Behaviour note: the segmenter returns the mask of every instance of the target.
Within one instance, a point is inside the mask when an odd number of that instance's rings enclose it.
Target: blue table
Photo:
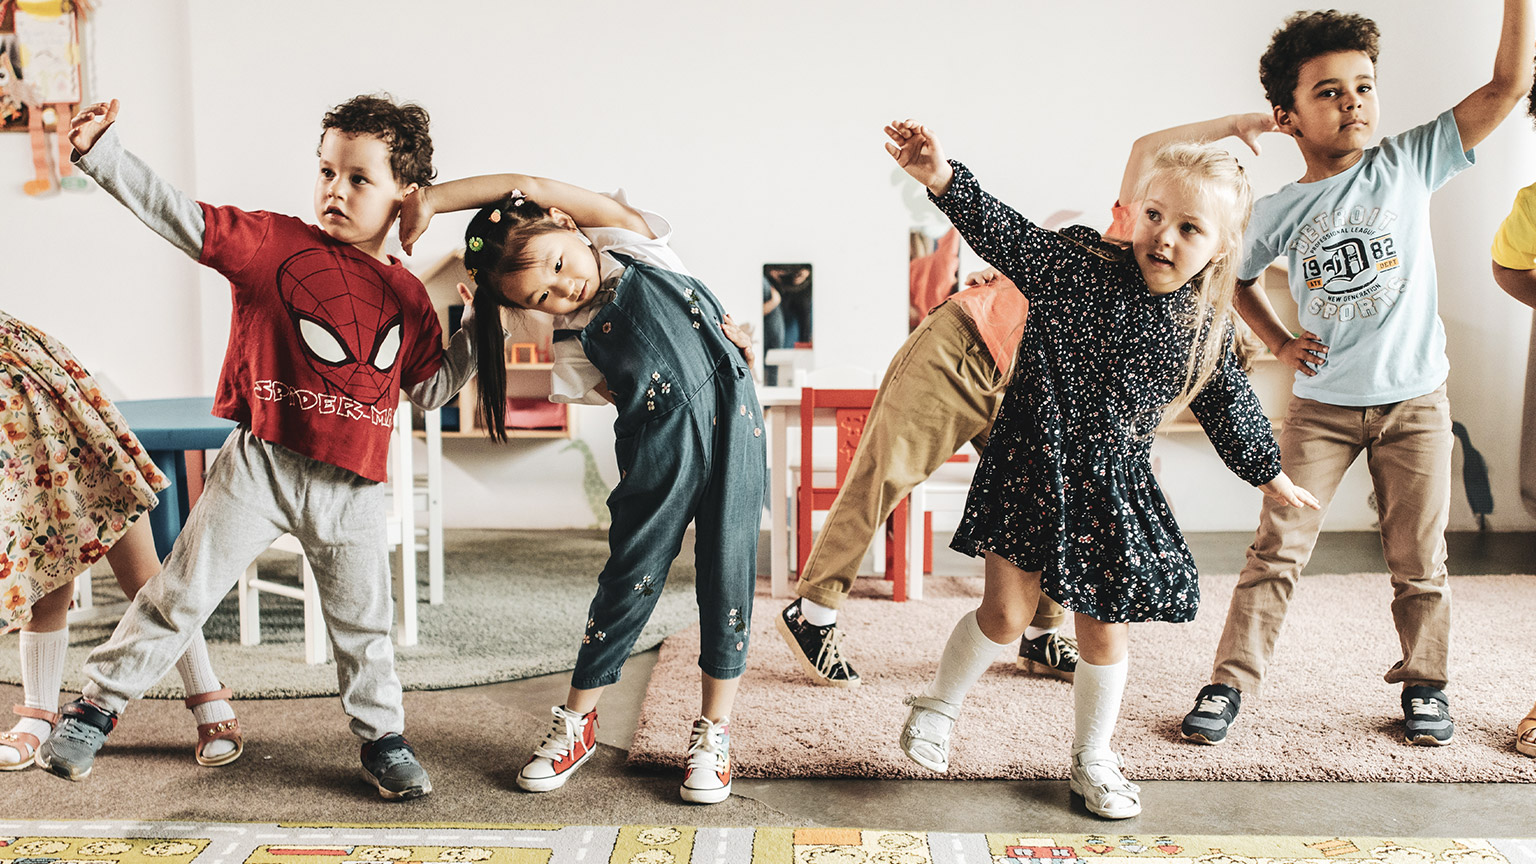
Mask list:
[[[160,493],[160,505],[149,513],[149,517],[157,553],[162,559],[169,553],[189,511],[187,472],[185,452],[220,448],[236,425],[233,421],[212,416],[213,397],[193,397],[174,399],[121,401],[114,403],[127,420],[131,429],[161,473],[169,479],[172,485]]]

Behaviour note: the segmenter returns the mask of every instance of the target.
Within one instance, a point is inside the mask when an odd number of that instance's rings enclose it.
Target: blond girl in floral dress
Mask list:
[[[168,485],[114,406],[101,393],[95,381],[62,343],[0,310],[0,500],[0,619],[8,622],[7,632],[19,629],[24,704],[12,708],[20,722],[0,737],[0,770],[20,770],[32,764],[35,751],[55,723],[68,638],[67,617],[75,577],[106,556],[122,588],[130,598],[160,569],[148,523],[139,517],[158,504],[157,493]],[[238,723],[208,659],[207,649],[199,636],[178,664],[200,730],[196,758],[203,765],[229,764],[243,752]]]

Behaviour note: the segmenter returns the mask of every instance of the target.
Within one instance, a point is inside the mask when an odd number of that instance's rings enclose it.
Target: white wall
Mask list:
[[[816,266],[818,352],[826,363],[883,367],[903,338],[909,192],[881,148],[883,122],[917,116],[941,132],[947,151],[971,165],[990,189],[1028,214],[1081,209],[1097,224],[1114,198],[1127,146],[1141,132],[1234,111],[1264,109],[1255,69],[1269,34],[1295,6],[1289,1],[1065,4],[1040,0],[859,4],[793,0],[754,7],[683,0],[658,3],[469,2],[438,7],[414,2],[269,2],[256,5],[157,0],[104,6],[96,29],[99,92],[125,99],[120,128],[127,144],[200,199],[307,215],[319,114],[355,93],[382,89],[430,109],[442,178],[507,169],[547,175],[602,189],[624,185],[634,200],[671,218],[683,260],[741,315],[757,307],[762,262],[808,260]],[[18,192],[27,160],[21,135],[0,142],[3,176],[4,307],[58,333],[134,398],[210,391],[224,346],[228,308],[220,280],[183,261],[98,193],[33,202]],[[1495,289],[1488,275],[1487,242],[1516,190],[1536,176],[1530,125],[1517,116],[1479,149],[1479,166],[1437,195],[1434,226],[1452,363],[1452,403],[1492,467],[1498,528],[1529,528],[1515,481],[1521,385],[1531,315]],[[1477,3],[1446,27],[1433,0],[1354,3],[1382,23],[1383,132],[1391,133],[1428,120],[1487,80],[1498,33],[1499,3]],[[590,522],[579,491],[580,460],[561,443],[517,443],[503,452],[481,442],[451,442],[450,523],[552,527]],[[1257,494],[1226,474],[1205,442],[1188,438],[1159,446],[1165,482],[1187,530],[1246,529],[1253,525]],[[1261,158],[1247,158],[1260,193],[1300,176],[1301,162],[1291,142],[1275,135]],[[1331,529],[1369,527],[1363,484],[1355,476],[1334,508]],[[466,217],[442,217],[417,248],[422,266],[457,245]],[[602,410],[584,415],[583,432],[612,482],[611,436]],[[1472,524],[1458,485],[1453,527]],[[124,295],[136,298],[144,323],[130,327]]]

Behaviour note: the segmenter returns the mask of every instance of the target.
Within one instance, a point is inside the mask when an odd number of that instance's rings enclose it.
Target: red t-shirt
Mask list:
[[[424,286],[393,257],[387,265],[332,239],[316,227],[290,216],[200,204],[206,221],[201,261],[231,280],[233,304],[231,328],[213,411],[216,415],[247,425],[257,437],[379,482],[385,481],[388,450],[400,390],[432,376],[442,363],[441,331]]]

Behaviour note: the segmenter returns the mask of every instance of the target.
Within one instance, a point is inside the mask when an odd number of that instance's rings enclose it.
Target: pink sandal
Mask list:
[[[1527,756],[1536,757],[1536,708],[1532,713],[1519,722],[1517,727],[1515,747],[1518,752]]]
[[[34,763],[36,752],[41,743],[37,737],[28,733],[8,731],[0,734],[0,744],[17,750],[23,754],[19,761],[11,762],[0,762],[0,771],[15,771],[24,769]],[[13,713],[22,717],[42,720],[55,727],[60,719],[57,713],[22,705],[12,707]]]
[[[201,724],[197,725],[198,741],[194,756],[199,764],[206,767],[216,767],[229,764],[238,759],[243,753],[243,737],[240,731],[238,717],[227,720]],[[189,710],[208,702],[232,699],[232,691],[227,687],[222,689],[192,696],[184,700],[184,704]],[[208,744],[217,740],[227,740],[234,743],[235,750],[216,757],[204,757],[204,751]]]

